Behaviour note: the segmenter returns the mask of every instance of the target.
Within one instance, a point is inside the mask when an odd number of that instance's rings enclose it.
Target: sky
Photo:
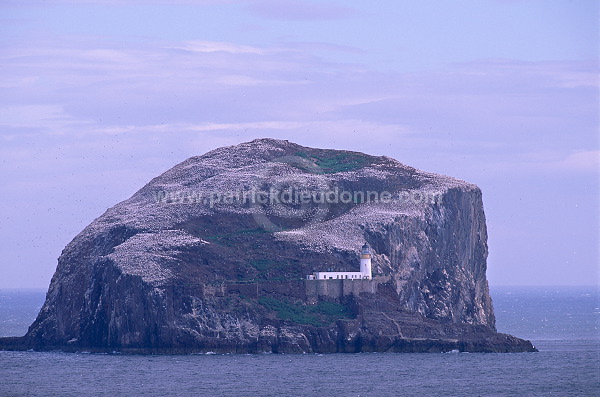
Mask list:
[[[126,199],[154,177],[187,158],[220,147],[263,137],[286,139],[306,146],[350,150],[389,156],[413,167],[470,181],[482,188],[489,236],[488,279],[491,285],[599,285],[599,232],[599,2],[592,0],[359,1],[355,0],[213,0],[185,1],[97,0],[71,1],[0,0],[0,261],[0,288],[47,288],[62,249],[83,228],[110,207]]]

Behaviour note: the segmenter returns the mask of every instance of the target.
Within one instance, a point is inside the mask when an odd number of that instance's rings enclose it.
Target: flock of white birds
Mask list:
[[[178,260],[172,255],[182,247],[199,246],[212,243],[175,228],[179,224],[190,219],[227,213],[254,215],[258,226],[275,216],[303,219],[303,226],[290,230],[274,231],[274,238],[294,242],[299,248],[317,252],[346,251],[357,252],[364,242],[364,228],[374,230],[392,222],[400,216],[423,217],[450,187],[476,187],[458,179],[416,170],[392,159],[356,154],[374,160],[355,169],[331,173],[319,173],[319,167],[306,156],[296,156],[289,151],[307,149],[289,142],[269,139],[261,139],[235,146],[216,149],[201,156],[190,158],[154,179],[130,198],[108,210],[85,229],[74,241],[108,233],[112,228],[124,226],[134,234],[108,255],[124,272],[141,276],[146,282],[161,283],[172,277],[172,272],[160,264]],[[406,172],[416,183],[418,190],[391,191],[391,200],[384,202],[372,202],[355,205],[348,211],[337,216],[327,218],[329,206],[249,205],[226,199],[236,192],[271,188],[310,191],[323,191],[344,182],[371,181],[382,187],[394,172]]]

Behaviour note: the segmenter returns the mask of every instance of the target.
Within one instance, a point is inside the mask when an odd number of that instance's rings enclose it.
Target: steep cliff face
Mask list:
[[[111,208],[89,225],[63,250],[44,305],[25,337],[0,341],[0,346],[153,352],[221,351],[226,352],[444,351],[454,349],[473,351],[533,351],[529,342],[495,332],[495,319],[486,279],[487,238],[481,193],[477,186],[445,176],[422,172],[389,158],[352,152],[306,148],[286,141],[261,139],[190,158],[153,180],[127,200]],[[358,251],[365,240],[372,246],[374,279],[366,289],[354,288],[355,294],[315,295],[302,278],[316,270],[357,271]]]
[[[393,274],[396,281],[397,289],[405,308],[422,314],[426,317],[452,321],[486,325],[495,328],[495,320],[486,277],[487,235],[480,189],[470,187],[449,189],[443,194],[441,202],[431,206],[425,210],[422,217],[401,217],[384,228],[391,246],[382,252],[389,253],[390,263],[399,264],[388,270]],[[386,238],[380,235],[380,241]]]

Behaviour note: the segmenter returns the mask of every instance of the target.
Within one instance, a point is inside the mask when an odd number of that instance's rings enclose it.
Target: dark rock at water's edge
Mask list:
[[[419,171],[386,157],[377,157],[355,152],[307,148],[287,141],[260,139],[248,143],[217,149],[179,164],[153,180],[127,200],[107,210],[69,243],[61,254],[42,309],[24,337],[0,338],[0,349],[147,353],[372,352],[515,352],[536,351],[530,342],[497,332],[486,276],[487,237],[481,192],[477,186],[450,177]],[[366,241],[372,247],[374,280],[304,280],[315,271],[358,271],[359,248]],[[300,201],[304,194],[315,193],[315,199]],[[328,199],[318,196],[322,191],[330,194]]]

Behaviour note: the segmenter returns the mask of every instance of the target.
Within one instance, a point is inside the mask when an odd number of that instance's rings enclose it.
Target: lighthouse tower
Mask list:
[[[363,246],[361,251],[360,262],[360,271],[364,279],[372,279],[371,260],[371,253],[369,245],[365,242]]]

